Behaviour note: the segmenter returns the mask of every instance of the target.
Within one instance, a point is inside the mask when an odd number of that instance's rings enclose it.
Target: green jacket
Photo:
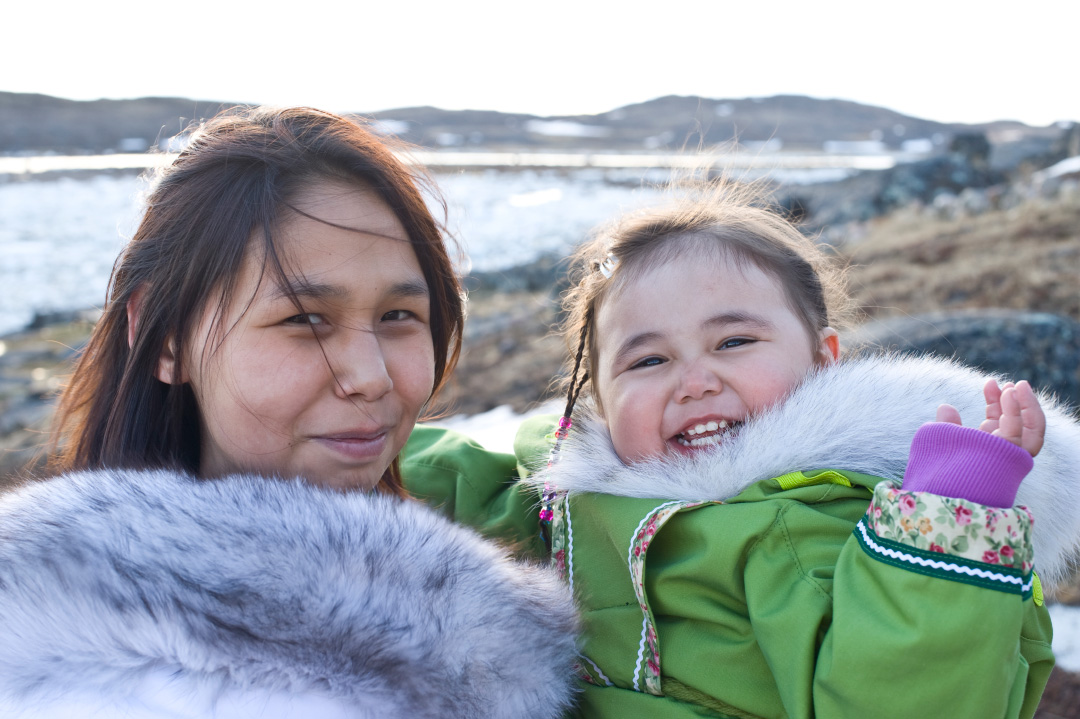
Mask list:
[[[1030,571],[1013,571],[1029,588],[983,586],[873,556],[854,528],[866,515],[877,478],[850,472],[821,471],[759,481],[725,502],[679,502],[591,493],[564,495],[556,508],[554,544],[558,563],[572,584],[584,618],[581,700],[577,717],[738,717],[1031,716],[1053,664],[1049,621]],[[407,488],[448,516],[539,557],[545,551],[539,539],[537,494],[515,480],[524,473],[513,455],[489,452],[459,433],[419,426],[405,449],[403,471]],[[921,496],[916,511],[904,516],[888,483],[880,486],[876,503],[913,523],[942,516],[943,498]],[[526,423],[515,449],[534,466],[547,451],[551,417]],[[931,552],[884,537],[890,526],[879,518],[867,535],[878,544],[934,560]],[[958,527],[985,526],[985,511],[956,499],[955,507],[968,506],[980,520]],[[954,526],[950,545],[967,536],[969,556],[979,544]],[[964,566],[979,568],[983,563],[954,557]],[[1031,546],[1021,535],[1015,544]]]
[[[1026,509],[997,510],[962,500],[897,490],[913,432],[945,400],[957,406],[968,425],[980,416],[982,375],[944,363],[885,360],[885,366],[849,363],[867,377],[842,376],[836,385],[809,380],[781,410],[742,426],[736,440],[692,461],[623,465],[614,455],[602,424],[578,417],[556,465],[530,482],[553,481],[561,490],[551,531],[553,558],[572,585],[583,615],[582,694],[576,715],[584,717],[1031,717],[1053,665],[1050,622],[1032,566],[1038,548],[1039,575],[1052,581],[1062,575],[1077,537],[1078,484],[1066,468],[1080,465],[1080,429],[1050,402],[1047,442],[1018,497],[1039,520],[1034,529]],[[554,420],[539,418],[522,426],[514,454],[493,455],[451,433],[419,429],[407,448],[403,468],[407,486],[457,519],[538,552],[536,495],[507,480],[545,464]],[[806,390],[826,396],[800,402]],[[844,395],[841,387],[874,388]]]
[[[573,587],[584,621],[580,717],[785,717],[831,719],[842,717],[1032,717],[1053,665],[1052,629],[1039,581],[1059,579],[1078,539],[1080,432],[1075,420],[1046,398],[1047,442],[1017,494],[1018,507],[997,510],[961,499],[899,489],[914,433],[942,401],[954,404],[969,427],[984,416],[983,375],[943,361],[883,358],[842,362],[808,378],[787,401],[744,423],[715,448],[689,457],[664,457],[626,465],[615,454],[604,423],[579,410],[556,465],[529,481],[559,487],[552,529],[553,556]],[[550,432],[548,427],[525,425],[521,433]]]
[[[948,536],[950,546],[967,537],[969,549],[981,545],[947,518],[964,505],[984,524],[987,512],[957,499],[953,508],[933,495],[909,497],[883,482],[874,500],[885,516],[868,525],[864,518],[877,478],[846,472],[803,472],[761,481],[723,503],[676,502],[587,493],[565,495],[555,513],[555,549],[577,597],[584,617],[583,673],[585,680],[579,717],[857,717],[916,716],[967,717],[1032,716],[1053,664],[1050,621],[1022,560],[1010,571],[971,558],[972,551],[952,555],[949,564],[1001,573],[1020,581],[1008,585],[876,554],[873,546],[930,563],[946,555],[902,543],[888,520],[929,521],[929,536]],[[902,515],[900,498],[913,499],[920,507],[911,516]],[[1001,512],[1000,523],[1025,519],[1022,512]],[[1022,530],[1014,539],[1019,548],[1031,546]]]
[[[539,532],[539,495],[518,481],[528,473],[520,469],[514,455],[488,451],[469,438],[454,431],[420,425],[413,432],[402,453],[401,470],[404,487],[411,495],[428,503],[450,519],[472,527],[487,537],[515,547],[522,555],[546,559],[549,554]]]

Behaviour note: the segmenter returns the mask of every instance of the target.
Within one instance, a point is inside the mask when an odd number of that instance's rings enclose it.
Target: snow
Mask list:
[[[852,141],[830,140],[823,143],[823,149],[825,153],[834,154],[876,155],[886,153],[888,148],[881,140],[862,140]]]
[[[1080,606],[1072,606],[1057,604],[1052,604],[1048,606],[1052,621],[1054,633],[1053,642],[1053,649],[1058,666],[1067,671],[1074,672],[1080,672]]]
[[[545,414],[558,414],[562,412],[565,403],[561,400],[554,400],[544,403],[522,414],[515,413],[510,406],[500,406],[487,412],[470,416],[457,415],[424,424],[452,429],[467,435],[489,450],[496,452],[512,453],[514,438],[521,423],[529,417]]]
[[[611,134],[610,127],[592,126],[570,121],[558,120],[530,120],[525,123],[525,128],[528,132],[546,136],[569,137],[605,137]]]
[[[1049,179],[1075,173],[1080,173],[1080,156],[1065,159],[1053,165],[1034,174],[1037,179]]]

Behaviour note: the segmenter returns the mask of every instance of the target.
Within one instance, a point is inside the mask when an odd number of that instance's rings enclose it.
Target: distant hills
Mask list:
[[[892,150],[917,147],[925,151],[944,150],[957,133],[985,132],[992,145],[1023,144],[1022,155],[1037,152],[1062,133],[1057,127],[1037,128],[1011,121],[972,125],[941,123],[908,116],[887,109],[846,101],[786,95],[764,98],[726,99],[668,96],[591,115],[545,117],[492,111],[450,111],[427,106],[358,114],[375,122],[381,132],[397,135],[407,142],[429,148],[621,151],[690,150],[736,141],[755,150],[812,150],[857,151]],[[129,100],[74,101],[43,95],[0,92],[0,154],[53,152],[92,153],[115,151],[142,151],[182,132],[193,120],[206,119],[232,103],[154,97]]]

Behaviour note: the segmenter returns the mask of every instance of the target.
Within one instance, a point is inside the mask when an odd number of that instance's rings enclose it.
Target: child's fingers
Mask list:
[[[986,416],[987,420],[997,421],[1001,415],[1001,411],[1000,400],[1003,390],[1011,386],[1013,383],[1006,383],[1003,387],[999,387],[996,380],[990,378],[984,385],[983,391],[986,402]]]
[[[942,404],[937,408],[936,415],[936,422],[946,422],[959,425],[961,424],[961,418],[959,412],[952,406],[948,404]]]
[[[1023,437],[1023,427],[1020,406],[1016,396],[1016,388],[1010,386],[1003,389],[999,400],[1000,412],[997,429],[992,433],[1019,446]]]
[[[1036,396],[1028,381],[1022,381],[1015,386],[1014,396],[1018,406],[1021,422],[1023,428],[1021,446],[1029,452],[1032,456],[1036,456],[1043,446],[1046,426],[1046,417]]]

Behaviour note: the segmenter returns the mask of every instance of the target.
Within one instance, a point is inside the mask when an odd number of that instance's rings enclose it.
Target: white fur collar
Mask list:
[[[782,404],[742,425],[736,437],[712,451],[685,458],[668,458],[624,465],[615,454],[606,428],[587,407],[578,413],[556,466],[529,481],[540,486],[548,479],[561,490],[603,493],[633,497],[691,500],[726,500],[758,481],[794,471],[835,468],[896,480],[903,478],[912,437],[920,425],[934,419],[937,405],[948,402],[958,408],[965,426],[977,426],[986,415],[982,387],[988,376],[950,361],[933,358],[902,358],[886,355],[844,361],[815,372]],[[1080,426],[1057,401],[1042,396],[1048,422],[1045,446],[1018,492],[1017,502],[1029,507],[1035,517],[1034,543],[1040,578],[1050,587],[1065,577],[1080,546]]]
[[[203,482],[169,472],[96,471],[74,474],[27,486],[0,499],[0,714],[6,717],[53,717],[82,706],[84,716],[179,717],[486,717],[559,716],[571,701],[576,619],[569,593],[550,570],[516,562],[468,529],[447,522],[422,504],[366,494],[324,491],[300,482],[241,476]]]

